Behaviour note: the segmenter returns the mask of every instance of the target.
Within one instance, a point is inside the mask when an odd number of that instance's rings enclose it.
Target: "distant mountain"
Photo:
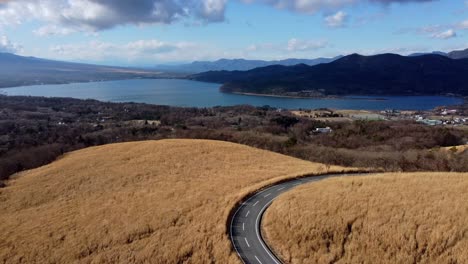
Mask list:
[[[417,56],[433,54],[434,55],[439,55],[448,57],[452,59],[463,59],[468,58],[468,49],[463,50],[453,51],[447,53],[439,51],[435,51],[430,53],[414,53],[407,56]]]
[[[468,58],[468,49],[464,49],[466,50],[453,51],[448,53],[448,56],[453,59],[464,59]]]
[[[444,52],[438,51],[432,51],[434,52],[418,53],[414,53],[407,56],[415,57],[414,56],[431,55],[435,55],[448,56],[448,54]]]
[[[158,70],[179,72],[192,73],[197,73],[209,71],[219,71],[223,70],[232,71],[244,71],[249,70],[260,67],[264,67],[274,65],[293,66],[291,65],[304,64],[312,66],[323,63],[329,63],[343,56],[337,56],[339,57],[329,58],[305,59],[291,59],[271,61],[257,60],[233,59],[222,59],[215,61],[196,61],[192,63],[188,64],[176,65],[158,65],[153,68]]]
[[[323,65],[310,66],[303,64],[292,66],[271,66],[245,71],[214,71],[189,76],[195,80],[222,83],[221,92],[250,93],[297,96],[338,95],[349,95],[353,94],[370,95],[437,95],[450,93],[464,95],[468,95],[468,59],[454,60],[444,56],[436,55],[426,55],[410,57],[391,54],[386,54],[371,56],[364,56],[353,54]]]
[[[8,53],[0,53],[0,87],[9,87],[25,85],[42,84],[53,84],[75,82],[82,82],[106,80],[126,79],[137,78],[153,78],[161,76],[161,73],[155,71],[118,67],[95,65],[49,60],[32,57],[28,57],[20,56]]]

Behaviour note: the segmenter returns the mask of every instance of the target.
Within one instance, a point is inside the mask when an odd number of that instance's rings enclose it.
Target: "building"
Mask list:
[[[333,131],[330,127],[326,127],[324,128],[316,128],[314,131],[314,133],[324,133],[324,134],[333,132]]]

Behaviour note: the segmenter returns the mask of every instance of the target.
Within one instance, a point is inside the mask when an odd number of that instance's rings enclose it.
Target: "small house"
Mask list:
[[[316,128],[314,131],[314,133],[321,133],[323,134],[332,133],[333,130],[329,127],[324,127],[326,128]]]

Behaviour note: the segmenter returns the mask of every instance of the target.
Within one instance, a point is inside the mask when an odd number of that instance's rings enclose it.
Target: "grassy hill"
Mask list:
[[[415,173],[413,174],[388,174],[364,177],[334,178],[300,187],[278,198],[267,211],[265,217],[264,228],[273,247],[287,263],[468,263],[468,202],[468,173]]]
[[[231,250],[230,242],[226,234],[228,215],[235,204],[247,194],[270,183],[290,177],[306,174],[325,172],[325,166],[241,145],[217,141],[197,140],[162,140],[116,144],[90,148],[70,153],[52,164],[16,175],[0,192],[0,262],[7,263],[229,263],[239,263],[238,257]],[[331,166],[330,171],[340,171],[344,168]]]

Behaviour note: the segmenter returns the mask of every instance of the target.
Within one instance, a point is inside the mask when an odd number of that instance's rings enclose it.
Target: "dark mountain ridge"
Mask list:
[[[362,94],[373,95],[436,95],[447,94],[468,95],[468,59],[455,60],[441,55],[402,56],[394,54],[385,54],[370,56],[364,56],[357,54],[352,54],[329,63],[312,66],[305,65],[287,66],[271,66],[242,72],[238,71],[229,72],[225,71],[208,72],[190,76],[191,79],[202,81],[222,83],[221,91],[236,93],[251,93],[294,96],[308,95],[315,96]]]

